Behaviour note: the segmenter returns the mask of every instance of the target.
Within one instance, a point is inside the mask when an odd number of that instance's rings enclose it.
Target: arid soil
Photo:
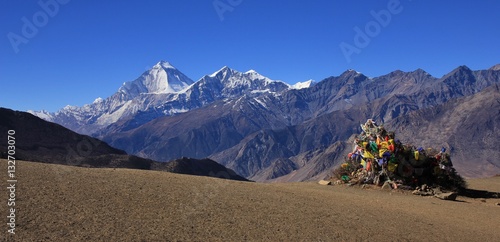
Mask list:
[[[3,223],[2,240],[29,241],[500,241],[499,219],[500,213],[499,198],[471,198],[459,196],[456,201],[446,201],[431,197],[422,197],[400,192],[342,186],[323,186],[316,183],[293,183],[263,184],[175,174],[165,172],[122,169],[84,168],[18,161],[16,165],[16,224],[15,235],[7,235],[7,225]],[[469,181],[470,187],[500,193],[500,177]],[[7,160],[1,160],[3,196],[1,201],[0,212],[5,219],[8,214],[7,200]]]

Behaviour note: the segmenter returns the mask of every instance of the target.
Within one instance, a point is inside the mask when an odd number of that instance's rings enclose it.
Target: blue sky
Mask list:
[[[500,2],[491,0],[478,1],[383,0],[379,1],[334,0],[300,1],[247,0],[168,0],[122,1],[42,0],[38,1],[0,1],[0,79],[1,85],[0,106],[21,110],[44,110],[55,111],[67,105],[81,106],[99,97],[105,98],[113,94],[123,82],[133,80],[160,60],[167,60],[195,81],[225,66],[241,71],[253,69],[266,76],[292,83],[312,79],[319,81],[330,76],[336,76],[348,69],[354,69],[372,77],[386,74],[394,70],[410,71],[421,68],[438,78],[460,65],[466,65],[473,69],[486,69],[500,62],[500,13]]]

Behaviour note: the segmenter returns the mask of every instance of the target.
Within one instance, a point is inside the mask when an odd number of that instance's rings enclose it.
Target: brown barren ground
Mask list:
[[[322,186],[315,183],[297,183],[269,184],[241,182],[160,172],[123,169],[93,169],[18,161],[16,169],[17,182],[16,199],[16,234],[9,237],[6,224],[3,223],[2,239],[14,239],[18,241],[236,241],[443,241],[500,241],[500,212],[499,199],[468,198],[459,196],[457,201],[445,201],[430,197],[423,197],[395,192],[344,186]],[[500,177],[470,181],[471,187],[500,193]],[[6,174],[1,176],[3,188],[1,216],[7,216]],[[1,160],[3,175],[7,172],[6,160]]]

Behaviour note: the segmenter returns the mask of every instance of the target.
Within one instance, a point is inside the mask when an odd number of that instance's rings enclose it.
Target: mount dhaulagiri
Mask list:
[[[244,95],[257,95],[267,92],[280,92],[294,87],[280,81],[275,81],[263,76],[252,70],[244,73],[225,67],[210,75],[206,75],[196,82],[193,81],[169,63],[164,61],[160,61],[134,81],[124,83],[115,94],[106,99],[98,98],[91,104],[80,107],[68,106],[54,113],[43,111],[29,111],[29,112],[46,120],[60,124],[79,133],[100,137],[113,132],[137,127],[158,117],[171,116],[205,106],[219,100],[238,97]]]
[[[492,175],[500,172],[500,165],[498,161],[486,158],[493,149],[482,145],[485,137],[498,137],[498,108],[484,110],[477,100],[483,100],[493,107],[496,101],[495,87],[500,81],[498,65],[487,70],[473,71],[465,66],[461,66],[439,79],[420,69],[411,72],[395,71],[379,77],[371,78],[353,70],[349,70],[336,77],[330,77],[314,85],[299,89],[278,81],[271,81],[252,71],[244,73],[237,72],[226,67],[215,73],[204,77],[180,92],[165,94],[143,94],[139,96],[155,96],[159,109],[149,109],[122,116],[108,125],[103,125],[93,131],[113,146],[133,154],[161,161],[166,161],[184,156],[198,158],[210,157],[247,178],[259,181],[297,181],[321,178],[340,162],[351,147],[350,139],[352,135],[360,132],[359,124],[370,118],[385,123],[389,130],[394,128],[399,139],[413,144],[437,148],[444,146],[449,147],[456,168],[465,176],[479,176]],[[470,128],[477,125],[477,134],[464,142],[461,128],[465,126]],[[447,135],[425,133],[433,127],[440,127],[447,131]],[[460,114],[462,109],[470,113],[469,119]],[[171,99],[162,99],[170,95],[178,97]],[[187,106],[192,102],[193,108],[180,109]],[[196,102],[190,100],[196,96]]]

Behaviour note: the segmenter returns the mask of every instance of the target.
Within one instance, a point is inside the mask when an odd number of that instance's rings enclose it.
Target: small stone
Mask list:
[[[435,194],[439,194],[443,193],[439,187],[433,189],[434,193]]]
[[[426,196],[431,196],[433,195],[432,191],[425,191],[415,190],[411,193],[415,195]]]
[[[427,184],[423,184],[421,187],[422,192],[423,191],[426,191],[428,187]]]
[[[387,182],[383,182],[385,183],[383,184],[381,189],[384,190],[392,190],[391,185],[392,185],[389,181],[385,181]]]
[[[448,192],[450,193],[446,193],[436,194],[435,197],[436,197],[443,200],[452,200],[452,201],[456,200],[458,194],[454,192]]]
[[[332,182],[331,181],[321,180],[318,182],[318,184],[323,185],[331,185]]]

